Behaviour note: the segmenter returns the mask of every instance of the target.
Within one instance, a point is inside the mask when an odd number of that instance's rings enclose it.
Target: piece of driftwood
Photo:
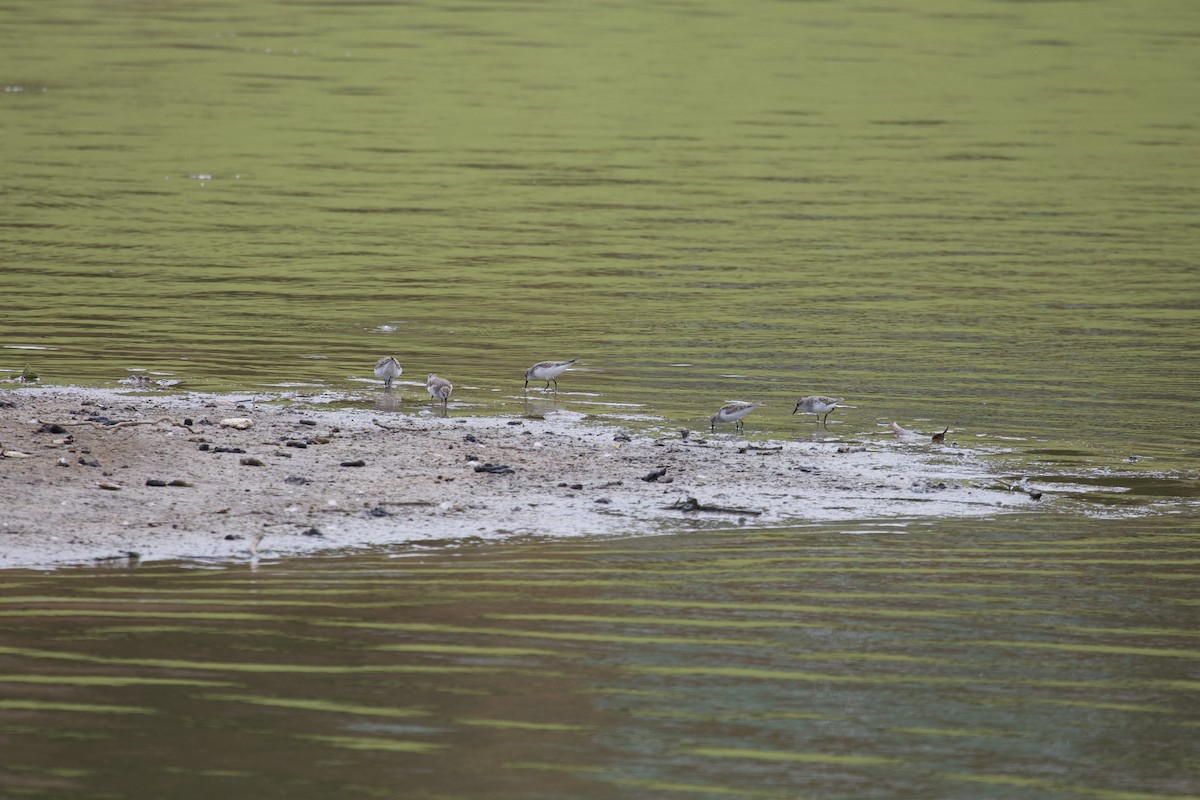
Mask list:
[[[45,423],[40,420],[33,420],[40,425],[60,425],[64,427],[71,426],[87,426],[107,430],[114,430],[118,428],[141,425],[156,425],[164,422],[168,422],[177,427],[181,427],[193,432],[192,427],[175,421],[169,417],[161,417],[155,420],[130,420],[106,424],[89,420],[57,423]]]
[[[692,496],[678,501],[665,508],[687,512],[698,511],[756,516],[761,515],[762,511],[750,509],[722,506],[702,503]]]

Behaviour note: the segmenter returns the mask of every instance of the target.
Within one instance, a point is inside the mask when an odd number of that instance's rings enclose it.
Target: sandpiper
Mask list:
[[[442,401],[444,408],[447,406],[449,397],[453,391],[453,387],[451,382],[432,373],[430,373],[427,378],[426,388],[432,399]]]
[[[800,412],[817,414],[818,422],[823,422],[827,425],[828,414],[837,407],[839,403],[843,402],[845,398],[834,398],[826,396],[806,396],[800,398],[793,411],[793,415]],[[820,415],[824,415],[823,420]]]
[[[578,360],[574,359],[569,361],[544,361],[536,363],[525,371],[525,388],[527,389],[530,380],[546,380],[546,389],[550,387],[552,381],[557,391],[557,384],[556,378]]]
[[[755,403],[736,401],[723,405],[710,421],[710,428],[714,431],[718,423],[734,421],[736,431],[741,431],[743,427],[741,418],[763,403]]]
[[[398,360],[393,356],[386,356],[379,359],[376,364],[374,370],[374,374],[384,382],[385,389],[390,389],[395,378],[402,374],[403,370]]]

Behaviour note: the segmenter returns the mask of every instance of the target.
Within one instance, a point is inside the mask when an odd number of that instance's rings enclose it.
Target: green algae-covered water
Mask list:
[[[809,527],[784,531],[687,534],[608,541],[501,544],[398,558],[386,554],[204,569],[169,567],[8,574],[0,594],[0,793],[7,797],[572,798],[1089,798],[1093,800],[1175,800],[1200,793],[1195,741],[1200,718],[1195,580],[1198,543],[1158,518],[1101,522],[1030,516],[972,523],[971,535],[949,523]]]
[[[380,394],[370,368],[381,354],[401,358],[400,412],[419,410],[424,374],[435,370],[457,384],[451,414],[521,414],[521,372],[535,360],[580,358],[556,399],[562,407],[664,427],[700,426],[727,399],[767,403],[745,420],[750,438],[810,436],[814,424],[789,414],[799,393],[846,395],[825,436],[868,441],[894,421],[999,451],[1005,467],[1079,503],[1030,516],[499,546],[407,559],[375,556],[213,568],[12,573],[0,590],[0,795],[58,797],[1080,797],[1123,800],[1196,796],[1196,392],[1200,382],[1200,114],[1196,86],[1200,8],[1194,2],[646,3],[12,2],[0,13],[0,380],[33,369],[44,383],[106,386],[142,371],[199,391],[327,396],[370,407]]]

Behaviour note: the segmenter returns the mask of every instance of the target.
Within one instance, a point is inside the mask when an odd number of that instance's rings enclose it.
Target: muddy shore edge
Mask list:
[[[779,526],[844,520],[992,514],[1032,507],[1031,497],[999,488],[985,461],[969,450],[929,445],[885,446],[831,440],[750,441],[731,433],[645,433],[568,412],[529,417],[460,417],[327,408],[301,402],[243,402],[222,395],[142,393],[93,388],[41,386],[0,392],[0,569],[138,560],[239,560],[381,546],[416,547],[527,536],[644,535],[690,529]]]

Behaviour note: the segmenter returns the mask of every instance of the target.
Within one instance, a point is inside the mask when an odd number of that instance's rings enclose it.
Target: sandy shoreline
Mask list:
[[[765,526],[900,516],[980,515],[1033,507],[1030,497],[997,488],[984,463],[971,452],[932,446],[889,448],[830,441],[747,441],[731,433],[659,439],[573,414],[548,414],[546,418],[432,416],[259,402],[241,406],[219,395],[159,395],[70,387],[32,387],[0,392],[0,569],[123,559],[242,559],[384,545],[436,545],[469,537],[492,539],[524,535],[649,534],[696,527]],[[234,417],[252,420],[244,431],[220,423]],[[717,511],[685,510],[688,497]],[[642,479],[665,468],[658,480]]]

